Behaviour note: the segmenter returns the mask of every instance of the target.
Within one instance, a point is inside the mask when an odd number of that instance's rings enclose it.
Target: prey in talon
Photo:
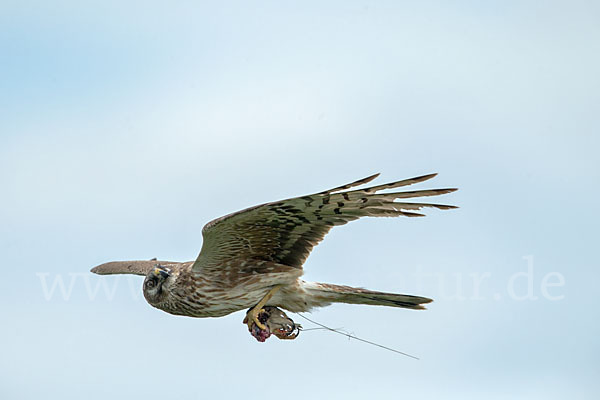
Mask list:
[[[428,208],[443,210],[457,208],[451,205],[407,200],[447,194],[457,190],[453,188],[412,190],[392,190],[427,181],[437,175],[432,174],[361,188],[376,178],[378,174],[343,185],[312,194],[259,205],[215,219],[204,226],[202,248],[196,260],[184,262],[150,260],[146,261],[118,261],[102,264],[90,270],[97,274],[132,274],[144,276],[143,293],[148,303],[156,308],[172,314],[193,317],[220,317],[242,310],[249,310],[244,321],[253,337],[263,342],[272,334],[281,339],[295,339],[301,329],[282,310],[299,313],[336,303],[375,305],[419,310],[432,300],[426,297],[377,291],[340,285],[306,281],[302,279],[304,263],[312,250],[332,228],[365,217],[422,217],[420,210]]]
[[[258,323],[247,316],[243,321],[243,323],[248,325],[248,329],[252,336],[260,342],[263,342],[272,335],[274,335],[280,339],[285,340],[295,339],[302,328],[300,324],[295,324],[293,320],[287,316],[284,312],[276,307],[270,306],[265,306],[258,315]]]

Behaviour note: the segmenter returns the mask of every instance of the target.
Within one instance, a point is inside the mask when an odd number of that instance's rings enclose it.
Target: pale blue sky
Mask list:
[[[600,328],[597,292],[600,265],[595,250],[598,240],[600,64],[600,7],[593,1],[506,1],[500,2],[436,1],[228,2],[47,2],[5,1],[0,5],[0,248],[4,257],[1,297],[0,395],[1,399],[174,397],[191,398],[296,398],[388,396],[427,399],[593,399],[600,395]],[[219,319],[195,319],[170,316],[148,306],[141,296],[141,277],[100,277],[87,273],[92,266],[111,260],[152,258],[190,260],[200,251],[202,225],[215,217],[258,203],[315,192],[382,171],[382,182],[438,171],[440,176],[422,187],[458,186],[462,190],[443,199],[462,208],[449,212],[430,212],[426,219],[364,219],[334,230],[307,260],[306,279],[429,296],[436,300],[426,312],[339,304],[313,312],[313,319],[421,357],[419,362],[326,332],[304,332],[296,341],[257,343],[244,329],[241,312]]]

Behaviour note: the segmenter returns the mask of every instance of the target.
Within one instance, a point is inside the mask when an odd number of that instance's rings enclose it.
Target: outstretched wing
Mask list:
[[[123,274],[146,275],[158,265],[166,266],[179,263],[168,261],[158,261],[155,259],[150,260],[124,261],[115,261],[102,264],[91,269],[91,272],[101,275]]]
[[[203,229],[203,243],[201,251],[192,268],[196,272],[206,272],[220,268],[229,260],[235,259],[265,261],[301,268],[313,247],[319,243],[333,226],[342,225],[364,216],[381,217],[391,217],[402,216],[413,217],[424,215],[413,211],[426,207],[445,209],[457,208],[455,206],[425,203],[410,203],[393,201],[399,199],[441,195],[458,189],[442,189],[411,191],[391,193],[376,193],[382,190],[406,186],[431,179],[438,174],[431,174],[363,189],[347,190],[353,187],[368,183],[380,174],[376,174],[360,180],[315,194],[278,201],[249,208],[211,221]]]

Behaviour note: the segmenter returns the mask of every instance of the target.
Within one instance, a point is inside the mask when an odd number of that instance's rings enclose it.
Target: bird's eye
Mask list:
[[[152,288],[156,285],[156,281],[152,280],[148,280],[146,283],[146,285],[148,288]]]

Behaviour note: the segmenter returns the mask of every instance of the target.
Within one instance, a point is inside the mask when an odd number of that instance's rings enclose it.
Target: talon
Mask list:
[[[280,288],[280,286],[275,286],[252,308],[246,313],[246,316],[242,322],[248,325],[248,329],[252,336],[256,338],[258,341],[263,342],[270,336],[272,332],[266,324],[269,318],[269,313],[263,308],[272,297]]]
[[[258,340],[259,342],[263,342],[270,337],[272,333],[268,326],[265,325],[269,317],[269,313],[262,309],[253,308],[247,312],[246,316],[243,322],[247,325],[248,329],[252,336]]]
[[[243,322],[247,324],[249,328],[250,332],[252,329],[252,324],[254,324],[259,328],[262,330],[266,330],[267,328],[260,320],[259,316],[266,311],[262,308],[258,310],[254,308],[249,311],[248,312]]]

